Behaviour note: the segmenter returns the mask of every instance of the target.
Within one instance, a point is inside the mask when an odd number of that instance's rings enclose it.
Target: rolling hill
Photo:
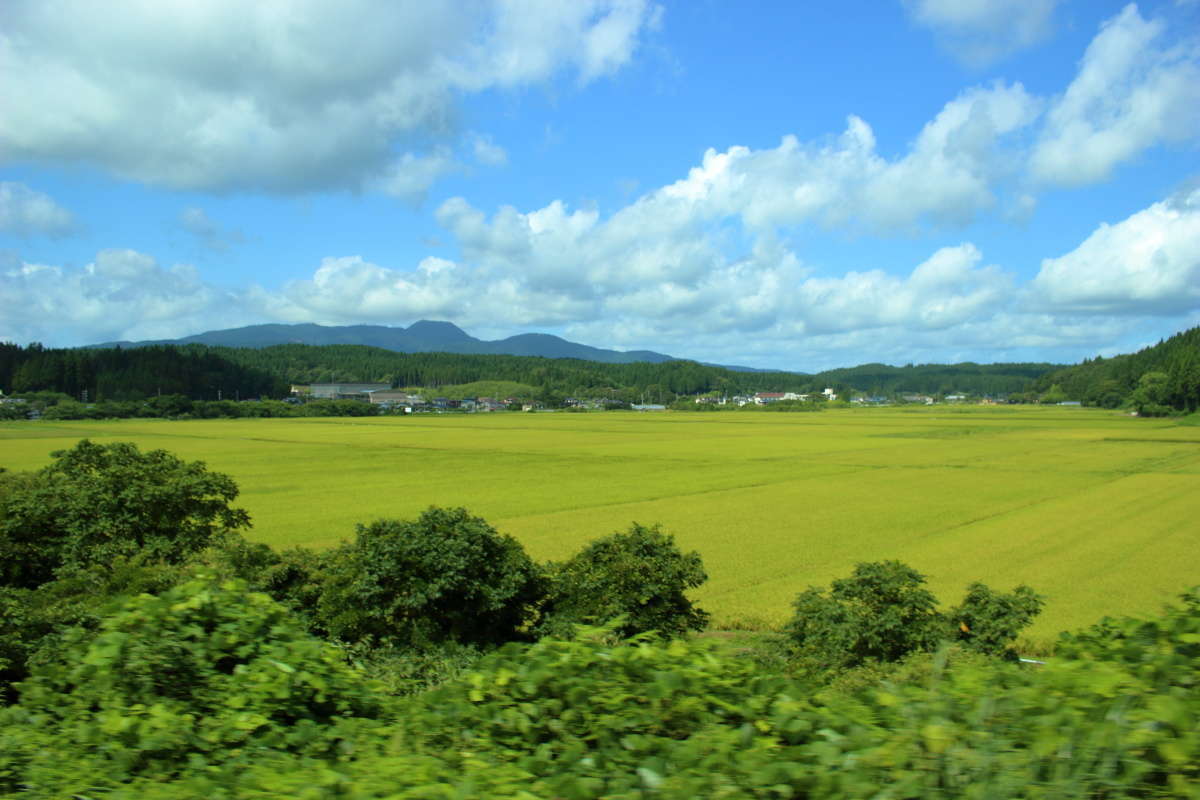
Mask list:
[[[539,356],[549,358],[571,358],[605,363],[664,362],[676,360],[673,356],[646,350],[620,351],[593,347],[569,341],[555,335],[532,333],[520,334],[498,340],[481,340],[470,335],[450,322],[421,320],[406,328],[374,325],[326,326],[311,323],[297,324],[265,324],[211,331],[177,339],[163,340],[109,342],[92,346],[98,348],[199,344],[225,347],[260,348],[283,344],[328,345],[366,345],[404,353],[441,352],[458,354]]]

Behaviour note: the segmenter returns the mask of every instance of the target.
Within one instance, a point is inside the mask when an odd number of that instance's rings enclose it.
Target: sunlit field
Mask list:
[[[464,506],[522,541],[534,559],[563,559],[589,540],[638,522],[663,524],[683,548],[701,551],[711,579],[695,596],[718,625],[782,622],[799,590],[847,574],[858,561],[898,558],[930,576],[930,588],[945,602],[955,602],[973,579],[1004,590],[1026,582],[1048,597],[1047,609],[1030,635],[1046,639],[1059,630],[1089,624],[1105,614],[1151,612],[1200,579],[1200,428],[1079,408],[938,407],[834,410],[821,413],[637,413],[425,415],[411,418],[164,421],[29,422],[0,424],[0,467],[31,470],[50,462],[50,453],[85,437],[101,442],[127,440],[199,460],[236,478],[255,524],[251,537],[278,546],[326,547],[353,535],[355,524],[381,517],[411,517],[430,505]]]

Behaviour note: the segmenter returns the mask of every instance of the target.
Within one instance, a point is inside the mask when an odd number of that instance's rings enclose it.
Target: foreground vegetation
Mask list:
[[[959,607],[940,613],[919,572],[895,561],[859,565],[850,576],[797,596],[792,622],[774,645],[733,654],[679,635],[703,626],[704,616],[683,593],[704,579],[704,564],[656,527],[639,527],[599,540],[559,565],[535,565],[516,541],[462,510],[430,508],[414,520],[383,520],[359,527],[354,541],[324,554],[251,545],[238,535],[248,523],[229,478],[165,453],[83,441],[37,472],[0,479],[0,668],[8,679],[8,706],[0,709],[0,796],[147,798],[517,798],[1200,797],[1200,594],[1193,592],[1152,620],[1108,620],[1060,641],[1055,658],[1036,670],[1013,663],[1008,645],[1040,607],[1040,597],[1024,586],[1007,595],[973,584]],[[35,563],[21,558],[36,544],[45,550]]]

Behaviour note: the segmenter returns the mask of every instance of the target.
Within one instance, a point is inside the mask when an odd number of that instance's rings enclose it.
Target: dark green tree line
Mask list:
[[[1175,411],[1191,413],[1200,408],[1200,327],[1181,332],[1153,346],[1134,353],[1105,358],[1099,357],[1039,377],[1030,388],[1034,393],[1043,394],[1056,384],[1068,398],[1101,407],[1112,408],[1127,405],[1149,416]]]

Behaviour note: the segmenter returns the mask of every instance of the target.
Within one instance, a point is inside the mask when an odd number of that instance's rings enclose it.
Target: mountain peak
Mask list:
[[[429,341],[446,342],[459,342],[473,339],[466,332],[452,323],[444,321],[419,320],[406,329],[407,334]]]
[[[136,347],[157,344],[197,343],[216,346],[257,348],[283,344],[328,345],[361,345],[379,347],[405,353],[438,352],[469,354],[498,354],[582,359],[610,363],[628,363],[638,361],[660,362],[674,360],[671,356],[647,351],[619,352],[571,342],[550,334],[522,334],[494,341],[476,339],[454,324],[446,321],[419,320],[407,328],[375,325],[327,326],[311,323],[285,324],[274,323],[207,332],[174,340],[160,340],[136,342],[111,342],[93,347]]]

